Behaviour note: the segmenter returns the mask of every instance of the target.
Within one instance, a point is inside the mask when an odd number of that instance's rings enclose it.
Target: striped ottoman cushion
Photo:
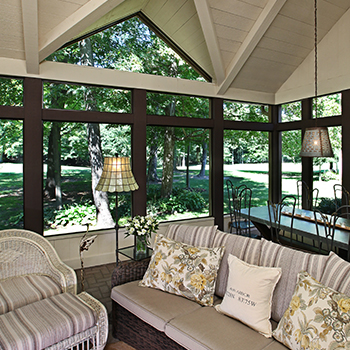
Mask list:
[[[0,349],[9,350],[19,350],[24,349],[29,350],[42,349],[47,347],[69,337],[84,331],[94,326],[96,317],[95,312],[84,302],[78,296],[68,293],[63,293],[33,303],[0,316]]]
[[[21,276],[5,280],[0,282],[0,315],[32,303],[61,293],[62,291],[60,286],[50,277],[41,275],[30,275],[28,276]]]

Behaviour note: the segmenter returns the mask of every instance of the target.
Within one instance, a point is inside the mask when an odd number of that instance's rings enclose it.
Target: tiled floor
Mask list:
[[[84,269],[84,276],[85,274],[84,283],[85,291],[87,292],[104,304],[107,310],[109,318],[109,325],[110,323],[111,312],[112,306],[112,302],[110,298],[111,288],[111,275],[116,265],[117,264],[113,263],[104,265],[87,268]],[[134,349],[124,343],[120,342],[116,339],[112,337],[111,332],[111,326],[109,332],[108,342],[108,346],[106,346],[105,350],[129,350]],[[82,291],[81,280],[81,270],[77,269],[76,271],[78,283],[78,293]]]

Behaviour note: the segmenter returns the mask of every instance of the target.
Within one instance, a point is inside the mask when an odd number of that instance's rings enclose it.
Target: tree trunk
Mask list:
[[[165,127],[164,144],[164,151],[163,168],[163,172],[161,192],[161,197],[165,198],[170,196],[172,192],[173,182],[173,160],[174,156],[175,138],[175,127]]]
[[[103,228],[114,227],[114,222],[109,207],[108,195],[107,192],[97,191],[95,189],[101,176],[103,167],[103,160],[100,136],[100,128],[98,123],[87,123],[88,135],[88,147],[90,160],[92,181],[92,190],[93,200],[96,207],[97,216],[96,218],[98,227]],[[81,41],[80,45],[81,61],[82,65],[94,66],[91,43],[89,38],[88,38]],[[96,103],[92,90],[86,89],[85,102],[86,110],[97,110]]]
[[[202,146],[203,151],[201,161],[201,169],[197,177],[202,178],[206,177],[205,176],[205,171],[207,160],[207,152],[208,146],[206,141],[203,141]]]
[[[189,166],[190,150],[190,142],[187,146],[187,150],[186,163],[186,188],[189,189],[190,187],[190,183],[189,170]]]
[[[109,207],[109,203],[107,193],[108,192],[96,191],[96,187],[101,176],[103,167],[103,159],[101,149],[100,131],[99,124],[95,123],[87,123],[88,135],[88,148],[89,152],[91,169],[92,185],[92,191],[94,203],[96,207],[97,215],[97,226],[100,228],[106,228],[113,227],[114,223]]]
[[[148,165],[147,181],[150,182],[155,182],[159,181],[159,179],[157,175],[157,148],[156,144],[152,144],[150,148],[150,157]]]
[[[172,192],[173,184],[174,163],[175,143],[175,127],[165,127],[164,142],[163,170],[162,184],[161,189],[161,197],[166,198],[170,196]],[[175,105],[176,101],[174,99],[169,106],[169,116],[175,115]]]
[[[45,194],[49,196],[50,199],[56,198],[56,207],[61,210],[62,206],[62,201],[61,178],[61,123],[53,122],[50,130],[48,150],[47,169],[45,190]]]

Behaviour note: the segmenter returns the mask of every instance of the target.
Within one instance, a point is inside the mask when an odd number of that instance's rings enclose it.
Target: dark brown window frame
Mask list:
[[[132,114],[101,112],[42,109],[42,92],[43,80],[36,78],[24,78],[24,98],[23,107],[0,106],[0,119],[18,119],[24,121],[23,126],[24,141],[23,152],[24,228],[43,234],[43,160],[42,125],[43,121],[95,122],[104,123],[127,124],[132,126],[132,167],[140,189],[133,192],[133,215],[145,215],[146,211],[146,129],[147,125],[206,128],[211,130],[210,195],[210,216],[214,217],[214,223],[223,230],[223,134],[225,129],[238,130],[254,130],[269,131],[269,198],[275,201],[279,200],[281,196],[281,131],[300,129],[304,131],[306,127],[313,125],[312,114],[312,98],[302,100],[302,120],[280,123],[280,117],[281,105],[269,105],[270,117],[270,123],[229,121],[223,119],[223,98],[210,98],[210,119],[146,115],[146,90],[140,89],[132,89]],[[342,126],[342,132],[346,135],[350,133],[350,104],[350,89],[342,92],[342,115],[318,119],[318,125],[323,126]],[[350,188],[350,152],[343,152],[343,168],[342,183],[346,188]],[[312,163],[310,159],[302,158],[302,178],[312,185]],[[342,150],[350,150],[350,138],[342,138]],[[124,87],[114,87],[120,90]]]

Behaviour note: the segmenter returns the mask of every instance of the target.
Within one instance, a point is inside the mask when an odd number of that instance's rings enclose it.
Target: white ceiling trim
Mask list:
[[[225,79],[220,86],[218,90],[218,94],[224,94],[230,86],[240,71],[263,36],[287,0],[270,0],[267,4],[243,42],[230,64]]]
[[[218,42],[215,29],[210,12],[207,0],[194,0],[194,1],[199,19],[204,36],[207,47],[211,60],[214,70],[217,84],[220,85],[224,81],[225,75],[225,71],[220,51],[219,43]]]
[[[24,45],[26,61],[26,67],[27,73],[32,74],[39,74],[39,43],[39,39],[38,14],[38,0],[21,0],[22,8],[23,30],[24,41]]]
[[[55,51],[64,44],[70,40],[114,8],[122,3],[125,0],[91,0],[80,8],[45,35],[43,37],[40,43],[39,60],[42,61],[49,55]],[[24,2],[27,0],[21,0]]]

